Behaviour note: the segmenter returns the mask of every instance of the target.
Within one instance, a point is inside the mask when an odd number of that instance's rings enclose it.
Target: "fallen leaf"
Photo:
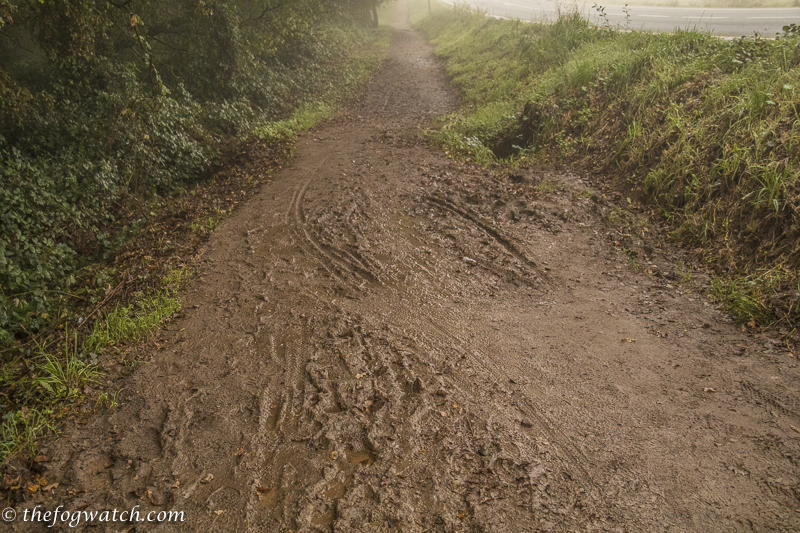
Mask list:
[[[794,431],[798,433],[800,433],[800,429],[796,428],[798,427],[792,426],[790,424],[790,428]]]
[[[155,495],[148,489],[147,491],[146,489],[145,495],[149,502],[154,506],[161,506],[161,500],[157,499]]]
[[[0,488],[5,489],[12,489],[19,488],[20,484],[20,476],[13,477],[8,474],[3,474],[3,481],[1,486],[0,484]]]
[[[242,448],[240,448],[236,450],[235,456],[239,457],[243,455],[244,453],[244,449]]]
[[[717,391],[713,388],[708,387],[703,389],[704,392],[715,392]]]
[[[34,484],[27,487],[27,489],[31,492],[37,492],[40,488],[41,487],[37,484]]]
[[[59,486],[59,483],[55,482],[57,483],[53,483],[42,488],[42,491],[45,492],[53,490]]]
[[[225,513],[227,511],[225,510],[217,510],[213,512],[219,516]]]
[[[213,474],[211,474],[209,473],[201,482],[201,483],[206,484],[211,482],[214,478]]]
[[[632,343],[637,341],[635,339],[627,338],[622,338],[621,341],[623,342]]]

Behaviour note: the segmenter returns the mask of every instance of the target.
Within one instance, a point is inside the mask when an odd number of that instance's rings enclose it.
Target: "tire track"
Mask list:
[[[349,259],[343,256],[344,252],[325,244],[315,237],[307,223],[304,211],[304,197],[315,178],[308,178],[295,189],[291,205],[286,218],[292,228],[295,235],[305,241],[310,247],[300,245],[305,253],[314,257],[338,280],[355,288],[363,289],[365,283],[380,283],[377,277],[364,266],[358,263],[355,258]],[[327,159],[324,158],[320,165]],[[353,280],[348,283],[347,279]]]
[[[763,403],[762,407],[766,410],[768,405],[779,411],[786,416],[793,418],[796,420],[800,421],[800,412],[797,411],[786,406],[773,395],[762,391],[751,383],[743,380],[740,384],[742,390],[746,397],[754,400],[756,399]]]
[[[438,196],[427,196],[425,200],[446,210],[457,215],[481,229],[501,246],[512,256],[525,266],[531,270],[535,278],[542,279],[547,285],[552,285],[552,281],[548,275],[534,261],[530,259],[507,237],[497,230],[480,220],[479,216],[454,204],[447,200]]]

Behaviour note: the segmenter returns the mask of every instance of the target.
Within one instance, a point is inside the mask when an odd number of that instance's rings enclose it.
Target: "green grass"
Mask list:
[[[161,325],[164,318],[168,317],[181,309],[181,302],[166,291],[161,291],[140,299],[128,306],[119,306],[102,319],[96,322],[93,330],[84,343],[84,348],[91,352],[96,351],[128,341],[139,342],[143,341],[151,330],[155,329]]]
[[[198,220],[193,221],[190,225],[190,229],[200,236],[207,236],[213,233],[219,223],[224,217],[226,213],[218,207],[212,214],[206,217],[199,218]]]
[[[145,340],[150,333],[181,308],[181,302],[170,292],[186,283],[191,274],[186,268],[173,268],[168,270],[161,280],[166,289],[142,297],[128,306],[119,306],[95,323],[93,330],[84,340],[75,333],[66,332],[63,338],[37,343],[29,356],[13,362],[7,362],[0,369],[0,400],[5,404],[0,433],[0,466],[11,456],[22,453],[31,461],[37,452],[37,441],[56,428],[60,418],[71,412],[72,407],[83,404],[92,392],[86,387],[97,387],[102,374],[96,363],[96,352],[124,343],[137,343]],[[96,407],[114,407],[118,405],[119,393],[112,395],[102,391],[95,402]],[[53,353],[53,347],[62,346],[62,353]]]
[[[30,409],[26,411],[20,410],[10,417],[4,419],[0,428],[0,465],[9,457],[22,453],[30,463],[34,460],[38,452],[37,441],[50,432],[55,432],[55,426],[49,413],[43,413],[36,409]]]
[[[162,286],[169,290],[174,291],[183,288],[193,278],[193,272],[185,266],[169,266],[161,281]]]
[[[110,409],[115,408],[119,406],[121,390],[120,390],[115,393],[111,394],[104,392],[98,395],[98,398],[95,403],[95,409],[103,407]]]
[[[727,311],[736,316],[739,323],[745,323],[749,322],[753,325],[765,326],[771,324],[774,319],[769,309],[762,301],[758,294],[759,288],[745,280],[734,280],[717,277],[712,280],[711,293],[723,303]]]
[[[564,190],[564,186],[556,181],[549,179],[542,182],[535,187],[535,191],[541,193],[545,194],[549,194],[558,190]]]
[[[447,72],[462,95],[462,108],[439,121],[431,140],[456,157],[470,158],[482,164],[570,162],[616,177],[630,196],[654,206],[674,226],[673,238],[707,250],[705,261],[727,279],[741,279],[757,269],[779,265],[790,273],[774,291],[790,289],[796,284],[800,262],[800,104],[800,28],[791,24],[780,38],[725,40],[691,30],[662,35],[639,31],[625,32],[595,25],[574,12],[564,12],[550,25],[493,19],[462,6],[437,11],[419,22],[445,61]],[[795,309],[792,321],[800,319]]]
[[[339,73],[334,82],[328,85],[328,89],[317,95],[314,101],[304,102],[297,106],[287,118],[262,124],[253,129],[253,134],[263,140],[280,140],[289,138],[332,116],[337,110],[341,101],[369,77],[380,60],[384,57],[389,45],[390,35],[388,28],[384,26],[378,32],[378,39],[369,45],[346,46],[346,35],[341,35],[343,56],[339,62]],[[384,7],[379,14],[379,20],[386,22],[388,15]]]
[[[672,272],[678,282],[684,285],[690,285],[693,281],[694,277],[690,271],[683,262],[675,262],[673,266]]]
[[[69,401],[80,397],[83,393],[83,387],[97,382],[99,375],[96,366],[85,362],[73,355],[68,355],[64,361],[57,358],[45,355],[45,362],[39,367],[40,375],[31,380],[32,386],[44,388],[55,401]]]
[[[11,396],[26,405],[15,411],[6,411],[0,428],[0,465],[11,455],[23,453],[30,462],[37,454],[37,441],[48,433],[55,431],[57,414],[62,407],[81,402],[85,395],[83,388],[97,384],[101,375],[97,366],[86,361],[78,351],[78,336],[66,334],[64,342],[64,354],[53,354],[48,352],[49,344],[37,344],[26,371],[19,365],[5,365],[0,376],[0,384],[6,391],[5,396],[6,402]]]

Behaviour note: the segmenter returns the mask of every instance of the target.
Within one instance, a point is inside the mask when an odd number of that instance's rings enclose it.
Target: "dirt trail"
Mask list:
[[[277,532],[282,531],[514,532],[533,531],[800,531],[800,392],[796,360],[766,337],[743,334],[703,299],[666,278],[632,272],[627,255],[604,238],[603,201],[583,197],[586,180],[530,170],[509,177],[456,162],[418,142],[418,129],[458,103],[422,36],[409,29],[401,1],[394,4],[394,38],[389,56],[363,95],[340,118],[300,138],[295,159],[246,206],[220,226],[201,257],[200,274],[185,294],[186,317],[170,325],[169,341],[129,378],[122,406],[71,428],[53,448],[47,479],[61,483],[44,504],[185,511],[184,526],[131,524],[125,531]],[[519,193],[548,178],[565,188],[536,198]],[[649,268],[670,271],[672,258],[656,252]],[[650,253],[630,234],[623,246]]]

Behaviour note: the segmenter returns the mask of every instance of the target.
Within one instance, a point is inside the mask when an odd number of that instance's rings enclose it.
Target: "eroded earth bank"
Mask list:
[[[675,253],[648,249],[634,233],[607,238],[605,199],[590,196],[588,179],[530,169],[510,174],[454,162],[420,141],[420,130],[459,103],[423,37],[409,28],[403,2],[394,3],[392,48],[365,92],[338,118],[300,138],[295,159],[234,216],[222,222],[197,262],[198,275],[184,294],[185,317],[169,325],[166,345],[156,347],[126,382],[122,405],[70,426],[52,447],[44,476],[59,487],[26,503],[84,509],[184,510],[185,524],[97,524],[89,530],[263,532],[295,531],[500,532],[545,531],[800,531],[800,407],[796,358],[768,336],[740,331],[707,300],[657,272],[671,272]],[[637,256],[645,272],[635,272],[622,248]],[[558,184],[550,194],[537,187],[548,180]]]

